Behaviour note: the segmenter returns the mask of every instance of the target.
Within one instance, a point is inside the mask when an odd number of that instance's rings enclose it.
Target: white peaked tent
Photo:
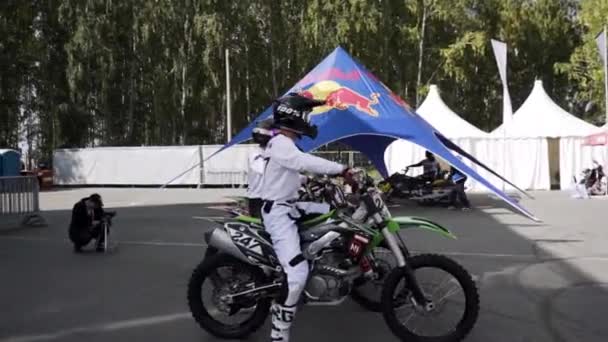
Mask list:
[[[530,177],[534,180],[532,189],[548,189],[559,180],[559,184],[562,189],[568,188],[572,181],[572,175],[577,172],[581,141],[584,136],[597,132],[599,128],[584,121],[570,114],[555,103],[544,90],[542,81],[537,80],[530,94],[526,100],[513,116],[512,121],[499,127],[490,134],[496,138],[506,138],[505,144],[507,148],[505,165],[511,164],[514,174],[522,173],[522,178]],[[522,184],[514,180],[515,184],[522,185]],[[509,180],[508,171],[506,175]]]
[[[437,85],[430,85],[429,93],[416,112],[439,131],[443,133],[447,137],[451,139],[488,137],[488,133],[483,131],[472,125],[450,109],[441,98]]]
[[[531,93],[523,104],[515,113],[510,123],[506,125],[502,125],[492,132],[492,135],[500,137],[505,133],[507,137],[514,138],[532,138],[537,137],[552,138],[575,137],[582,137],[597,132],[599,128],[580,119],[572,115],[557,105],[549,96],[546,92],[543,87],[542,81],[536,80]]]
[[[479,129],[465,120],[460,116],[449,108],[441,98],[437,85],[430,85],[429,93],[415,112],[428,122],[440,132],[468,152],[475,156],[491,168],[497,167],[496,163],[491,162],[488,158],[492,149],[488,148],[489,140],[493,140],[488,133]],[[401,171],[407,166],[418,162],[423,159],[425,150],[415,144],[402,140],[396,140],[386,151],[385,158],[390,174]],[[467,164],[488,179],[491,180],[496,177],[481,169],[477,169],[476,165]],[[470,188],[477,188],[476,183],[472,180],[466,185]],[[412,170],[410,174],[413,175],[419,174],[422,170]]]

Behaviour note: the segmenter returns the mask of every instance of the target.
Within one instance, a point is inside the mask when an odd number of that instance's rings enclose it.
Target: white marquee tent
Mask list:
[[[418,114],[444,135],[451,139],[487,137],[489,134],[479,129],[463,119],[446,105],[440,96],[437,85],[431,85],[427,96],[420,106],[416,111]]]
[[[599,128],[580,119],[572,115],[557,105],[549,96],[544,89],[542,81],[536,80],[531,93],[522,105],[515,113],[510,123],[503,127],[503,124],[493,131],[492,135],[501,137],[504,129],[507,137],[516,138],[528,138],[539,137],[552,138],[575,137],[583,137],[597,132]]]
[[[599,128],[577,118],[561,108],[551,99],[543,88],[542,81],[537,80],[532,91],[524,103],[514,114],[511,121],[505,127],[501,126],[489,134],[468,123],[446,105],[441,98],[437,87],[432,85],[426,98],[416,112],[442,133],[478,159],[520,187],[526,189],[549,190],[552,184],[551,176],[557,180],[560,175],[562,189],[569,188],[573,175],[580,172],[581,166],[590,165],[592,157],[599,158],[597,153],[581,148],[582,137],[597,132]],[[424,150],[408,142],[396,140],[387,151],[385,156],[389,172],[399,172],[406,166],[417,162],[423,158]],[[482,170],[477,171],[498,186],[504,185],[497,178]],[[484,190],[471,181],[467,186],[476,190]]]
[[[536,80],[532,91],[526,100],[513,116],[511,122],[501,126],[492,132],[492,136],[499,138],[506,137],[507,149],[512,151],[506,155],[513,158],[504,164],[516,166],[510,168],[528,173],[533,171],[536,189],[548,189],[560,179],[559,185],[563,189],[570,187],[572,176],[577,170],[581,153],[580,145],[584,136],[597,132],[599,128],[584,121],[572,115],[557,105],[544,90],[542,81]],[[509,179],[508,172],[505,176]]]
[[[482,131],[465,120],[449,108],[442,99],[437,85],[431,85],[428,94],[416,112],[440,132],[468,152],[475,156],[491,168],[500,172],[495,162],[490,161],[487,157],[491,156],[496,153],[490,145],[490,140],[495,140],[490,137],[489,133]],[[408,165],[415,163],[424,158],[424,149],[410,142],[403,140],[398,140],[389,146],[385,154],[385,159],[389,173],[400,172]],[[491,181],[495,178],[497,185],[503,183],[486,171],[468,163],[471,167]],[[477,184],[471,180],[466,185],[471,189],[478,189]],[[411,170],[411,175],[419,174],[422,170]]]

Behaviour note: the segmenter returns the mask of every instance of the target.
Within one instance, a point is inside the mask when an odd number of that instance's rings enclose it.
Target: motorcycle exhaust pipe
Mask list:
[[[205,239],[209,246],[218,250],[219,251],[226,253],[246,263],[253,264],[253,262],[236,246],[231,238],[227,232],[222,228],[217,228],[212,231],[205,234]]]

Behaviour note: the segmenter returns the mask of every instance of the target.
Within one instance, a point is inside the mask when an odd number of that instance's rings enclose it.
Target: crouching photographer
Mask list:
[[[69,237],[74,246],[74,251],[77,253],[81,252],[83,247],[90,243],[94,238],[96,241],[96,252],[105,252],[105,238],[109,231],[104,232],[104,229],[109,229],[110,220],[117,213],[104,211],[102,197],[98,194],[93,194],[90,196],[82,199],[74,205],[72,212],[72,216],[69,228]]]

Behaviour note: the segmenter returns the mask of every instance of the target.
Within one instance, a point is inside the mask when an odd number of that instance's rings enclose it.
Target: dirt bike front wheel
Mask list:
[[[475,283],[469,273],[455,261],[442,255],[429,254],[415,255],[408,259],[409,267],[414,274],[418,284],[428,302],[424,305],[416,302],[407,280],[406,268],[395,268],[387,278],[382,293],[382,309],[384,318],[391,331],[399,338],[404,341],[429,342],[458,342],[468,335],[477,321],[479,310],[479,294]],[[434,274],[439,276],[429,277]]]

